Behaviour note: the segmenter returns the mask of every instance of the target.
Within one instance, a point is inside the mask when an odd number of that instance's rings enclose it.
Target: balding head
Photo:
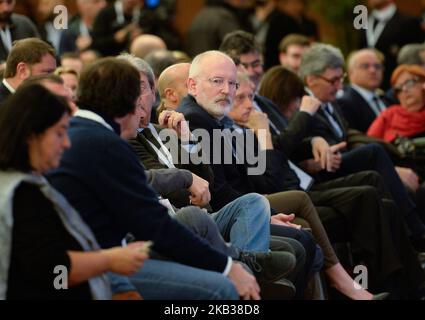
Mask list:
[[[348,59],[348,74],[350,83],[357,85],[365,89],[372,91],[378,89],[381,84],[383,76],[383,57],[373,49],[362,49],[351,54]]]
[[[219,51],[211,50],[213,51],[207,51],[196,56],[192,62],[189,74],[189,77],[194,77],[198,76],[203,73],[212,71],[211,64],[214,64],[224,62],[227,60],[229,63],[235,65],[232,59],[227,55]],[[235,75],[236,73],[236,65],[235,67]]]
[[[144,34],[135,38],[131,44],[130,50],[131,54],[135,55],[135,56],[143,59],[150,53],[156,50],[167,49],[165,42],[159,37],[154,35],[148,34]]]
[[[236,93],[237,85],[237,78],[236,80],[237,71],[236,66],[231,58],[222,52],[216,51],[207,51],[195,57],[190,68],[188,83],[188,92],[194,97],[198,104],[208,112],[213,117],[220,119],[230,111]]]
[[[164,70],[161,74],[158,80],[158,88],[161,99],[166,107],[176,109],[180,103],[181,99],[186,96],[188,92],[187,87],[187,80],[189,76],[190,63],[180,63],[171,66]]]

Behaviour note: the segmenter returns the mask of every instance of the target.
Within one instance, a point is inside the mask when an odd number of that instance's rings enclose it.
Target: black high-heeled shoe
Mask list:
[[[382,292],[384,293],[375,294],[373,295],[372,300],[386,300],[388,298],[389,294],[389,292]]]
[[[331,299],[336,300],[354,300],[344,294],[333,287],[329,287],[328,290],[328,294]],[[389,292],[382,292],[384,293],[374,294],[371,300],[386,300],[389,296]]]

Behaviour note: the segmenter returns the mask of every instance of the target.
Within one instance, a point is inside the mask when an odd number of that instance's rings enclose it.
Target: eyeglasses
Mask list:
[[[261,60],[256,60],[252,62],[248,63],[241,62],[239,59],[238,64],[242,65],[245,69],[249,69],[251,67],[252,69],[256,69],[263,66]]]
[[[393,87],[395,93],[397,94],[403,91],[404,90],[410,89],[416,84],[420,82],[418,78],[414,78],[407,80],[403,83],[399,85]]]
[[[222,78],[216,77],[212,78],[208,78],[207,80],[210,82],[213,87],[218,88],[223,88],[226,80]],[[227,82],[230,89],[237,90],[239,89],[240,85],[237,81],[228,80]]]
[[[316,76],[323,80],[334,86],[337,84],[339,84],[338,85],[343,83],[346,76],[346,74],[344,74],[340,77],[334,78],[333,79],[329,79],[320,75],[318,75]]]
[[[360,64],[358,67],[363,70],[367,70],[371,67],[372,67],[376,70],[379,71],[383,70],[383,65],[379,63],[369,64],[371,63],[362,63],[364,64]]]

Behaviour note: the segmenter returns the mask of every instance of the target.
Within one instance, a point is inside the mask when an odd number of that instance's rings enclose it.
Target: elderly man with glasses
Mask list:
[[[345,87],[343,96],[337,99],[345,118],[348,121],[350,128],[358,130],[362,132],[366,132],[371,124],[391,102],[388,97],[384,96],[382,90],[379,90],[382,82],[384,69],[383,64],[384,57],[380,53],[373,49],[363,49],[350,54],[347,64],[348,68],[348,76],[350,84]]]
[[[321,136],[331,145],[347,141],[349,130],[349,126],[336,102],[337,91],[341,89],[344,75],[344,59],[340,50],[330,45],[318,43],[312,46],[303,56],[300,71],[300,75],[306,87],[306,91],[321,101],[321,107],[314,116],[315,119],[312,132],[313,136]],[[412,242],[419,251],[425,251],[425,226],[419,217],[418,211],[414,203],[410,200],[401,180],[395,169],[391,160],[383,148],[379,145],[371,143],[354,149],[344,149],[341,154],[333,155],[340,164],[339,169],[335,172],[322,172],[316,175],[316,179],[325,181],[361,171],[370,170],[378,172],[382,178],[384,185],[376,186],[383,197],[393,199],[404,215],[404,219],[411,233]]]

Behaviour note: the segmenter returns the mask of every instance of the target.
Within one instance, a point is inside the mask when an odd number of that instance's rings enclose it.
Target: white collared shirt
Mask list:
[[[6,88],[13,94],[17,91],[8,83],[6,79],[3,79],[2,83],[3,83]]]
[[[392,4],[387,7],[381,10],[373,10],[371,14],[368,19],[368,27],[366,30],[366,35],[368,47],[375,47],[388,21],[393,17],[397,10],[396,4]],[[375,28],[373,28],[374,23],[375,19],[379,21]]]
[[[173,163],[173,158],[170,152],[167,148],[163,143],[158,133],[152,123],[148,123],[148,128],[151,132],[153,137],[157,142],[160,147],[159,150],[155,144],[148,140],[146,140],[155,151],[157,155],[160,162],[165,165],[169,168],[175,168],[174,161]]]
[[[114,131],[113,129],[102,117],[92,111],[79,109],[74,113],[74,117],[79,117],[97,122],[101,124],[108,129],[112,131]]]
[[[9,53],[12,47],[12,38],[9,26],[6,26],[4,30],[1,27],[0,30],[0,34],[1,40],[3,44],[7,51]]]
[[[397,10],[397,8],[395,4],[392,4],[383,9],[379,10],[374,9],[371,14],[376,18],[379,20],[383,20],[387,21],[391,19]]]
[[[333,116],[334,114],[334,109],[331,103],[322,103],[320,107],[323,111],[325,115],[339,137],[340,138],[342,138],[344,134],[343,131],[343,130],[340,125]]]

